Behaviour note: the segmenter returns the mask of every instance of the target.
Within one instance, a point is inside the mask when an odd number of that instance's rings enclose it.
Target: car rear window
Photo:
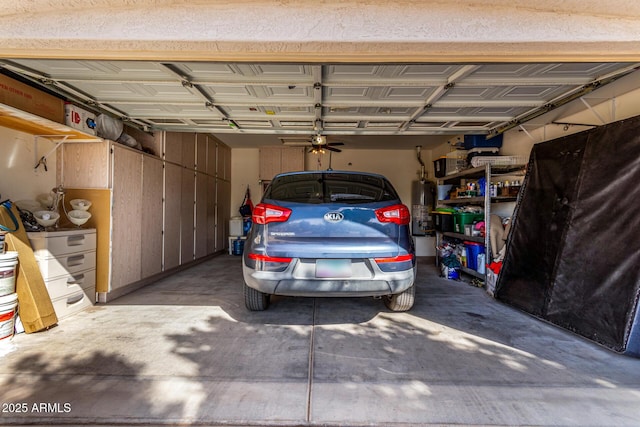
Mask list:
[[[295,174],[276,177],[266,191],[264,198],[277,201],[315,204],[326,203],[342,203],[355,204],[398,200],[397,194],[391,185],[385,178],[373,175],[336,173],[312,173],[308,174]]]

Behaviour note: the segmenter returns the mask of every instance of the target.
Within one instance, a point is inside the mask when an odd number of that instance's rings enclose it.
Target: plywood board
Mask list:
[[[20,215],[17,209],[14,205],[10,210],[18,222],[19,230],[7,234],[5,237],[8,250],[18,252],[18,262],[16,282],[16,292],[18,296],[20,316],[26,333],[41,331],[56,324],[58,320],[52,303],[25,230],[19,219]],[[4,206],[0,210],[0,221],[6,228],[13,229],[13,223],[8,210]]]
[[[109,291],[110,271],[111,223],[111,189],[91,189],[65,188],[65,195],[66,209],[70,211],[71,207],[69,201],[75,199],[85,199],[91,201],[92,204],[88,211],[93,215],[83,227],[96,229],[96,292],[101,292],[105,293]],[[64,222],[63,226],[68,226]]]

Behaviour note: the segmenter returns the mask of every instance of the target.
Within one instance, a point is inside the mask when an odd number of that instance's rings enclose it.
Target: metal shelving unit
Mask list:
[[[437,200],[436,204],[440,207],[446,206],[450,207],[452,206],[473,205],[482,206],[484,211],[485,231],[484,237],[470,236],[464,234],[451,232],[436,232],[436,246],[440,245],[444,238],[449,238],[475,242],[483,244],[485,248],[486,259],[490,260],[492,256],[490,246],[490,226],[491,204],[498,203],[515,202],[518,196],[502,196],[490,197],[490,186],[493,178],[497,176],[505,176],[524,175],[525,165],[519,164],[520,165],[497,166],[488,164],[483,166],[467,169],[457,173],[438,178],[437,185],[445,185],[449,184],[458,185],[463,181],[473,181],[484,177],[485,181],[484,196],[472,197],[467,197],[444,200]],[[479,273],[475,270],[463,266],[460,271],[484,280],[486,279],[486,274]]]

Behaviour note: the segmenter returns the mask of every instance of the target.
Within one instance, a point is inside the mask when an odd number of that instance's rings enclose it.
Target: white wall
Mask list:
[[[56,156],[54,152],[47,160],[48,173],[41,166],[35,171],[36,157],[34,142],[35,137],[29,134],[12,130],[0,126],[0,193],[2,200],[9,198],[14,201],[29,199],[34,200],[41,194],[48,194],[56,185]],[[39,137],[37,147],[39,157],[49,152],[56,145],[45,139]]]

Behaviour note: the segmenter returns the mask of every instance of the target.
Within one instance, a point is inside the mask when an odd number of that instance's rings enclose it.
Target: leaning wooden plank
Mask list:
[[[5,237],[8,251],[18,251],[18,273],[16,279],[16,291],[18,295],[19,313],[25,332],[29,333],[41,331],[55,325],[58,321],[55,311],[31,246],[16,207],[12,206],[11,211],[17,220],[18,228],[15,232],[8,233]],[[0,207],[0,224],[13,230],[13,221],[6,206]]]

